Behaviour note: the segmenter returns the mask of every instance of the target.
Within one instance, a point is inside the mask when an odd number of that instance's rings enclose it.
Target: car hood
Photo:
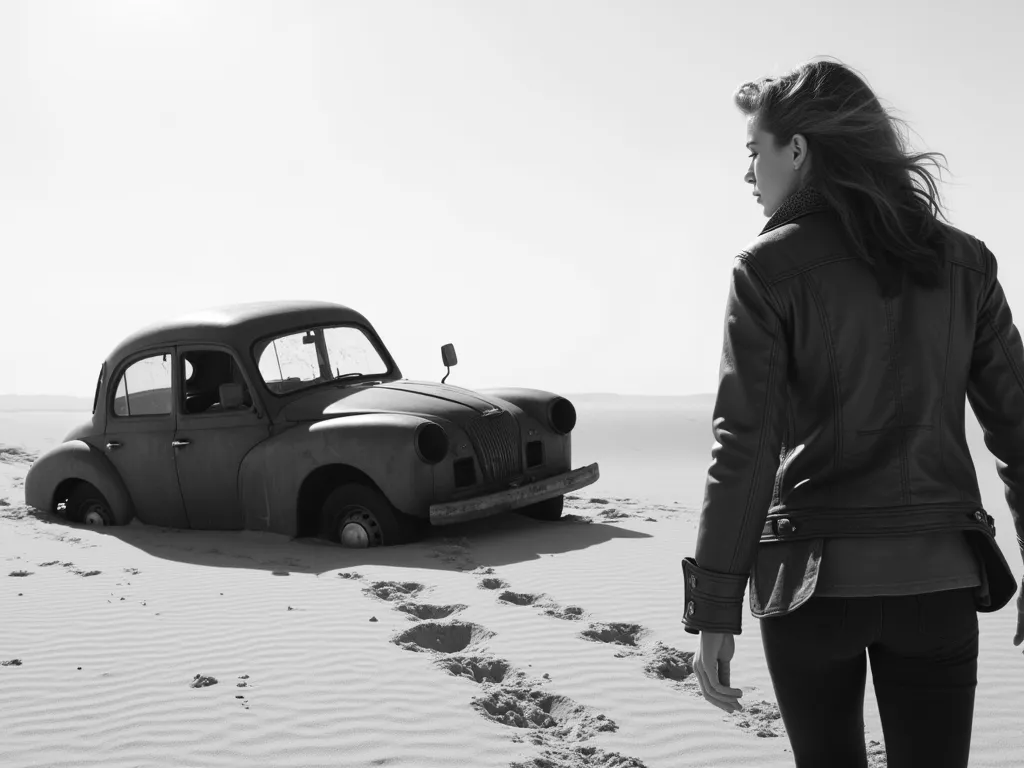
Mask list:
[[[342,387],[323,386],[290,403],[282,411],[282,416],[289,421],[311,421],[367,413],[401,413],[447,419],[454,422],[459,422],[494,409],[510,410],[510,404],[497,398],[483,396],[473,391],[450,385],[424,381],[401,380],[365,386],[358,385]]]

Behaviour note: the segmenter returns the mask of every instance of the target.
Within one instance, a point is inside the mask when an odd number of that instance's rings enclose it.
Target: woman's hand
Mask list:
[[[730,713],[742,710],[742,706],[738,700],[742,694],[741,690],[730,687],[730,670],[731,660],[735,652],[735,638],[734,634],[702,631],[696,653],[693,660],[693,667],[701,690],[705,699],[726,712]]]

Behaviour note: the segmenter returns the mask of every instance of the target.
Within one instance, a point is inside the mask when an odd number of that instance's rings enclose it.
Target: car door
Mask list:
[[[246,453],[269,436],[269,419],[254,407],[253,390],[232,350],[218,345],[184,345],[176,348],[176,368],[179,384],[176,400],[177,426],[174,436],[177,474],[188,518],[193,528],[231,530],[244,528],[244,516],[239,493],[239,468]],[[225,385],[236,390],[241,385],[241,403],[222,402],[222,396],[231,394],[221,388]]]
[[[172,390],[173,347],[140,353],[122,362],[114,372],[116,386],[110,389],[106,405],[106,429],[103,436],[96,439],[97,447],[105,453],[121,476],[131,497],[138,519],[147,524],[180,528],[188,528],[188,522],[179,488],[173,444],[175,425]]]

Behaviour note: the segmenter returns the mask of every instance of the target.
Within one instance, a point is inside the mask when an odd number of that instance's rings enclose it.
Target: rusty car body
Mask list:
[[[135,518],[146,524],[176,528],[269,531],[294,537],[317,536],[355,547],[396,544],[416,539],[430,525],[443,525],[514,510],[541,519],[559,519],[564,494],[593,483],[599,476],[597,464],[571,468],[571,435],[577,416],[571,401],[550,392],[519,388],[474,391],[443,383],[407,380],[366,317],[345,306],[325,302],[293,301],[252,303],[215,308],[141,330],[121,342],[103,362],[95,390],[92,416],[34,462],[25,480],[26,504],[91,525],[123,525]],[[449,367],[457,362],[452,345],[444,345],[441,362]]]

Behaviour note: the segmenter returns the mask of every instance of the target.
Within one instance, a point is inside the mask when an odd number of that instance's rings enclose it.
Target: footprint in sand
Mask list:
[[[9,573],[9,577],[26,577],[33,574],[29,571],[21,570],[16,570]]]
[[[16,657],[15,659],[0,661],[0,666],[6,667],[9,666],[22,666],[22,660]]]
[[[382,581],[375,582],[368,587],[364,589],[364,593],[370,594],[382,600],[389,601],[399,601],[411,596],[415,596],[425,589],[424,585],[414,582],[403,582]]]
[[[515,678],[524,678],[523,673],[512,669],[507,661],[492,657],[481,655],[470,655],[468,656],[450,656],[438,659],[435,663],[453,676],[467,678],[479,684],[499,684]]]
[[[539,756],[525,762],[516,761],[510,764],[509,768],[647,768],[646,764],[635,758],[622,755],[616,752],[607,752],[591,746],[576,746],[569,748],[556,748],[544,749]]]
[[[576,742],[586,740],[601,732],[613,732],[619,729],[613,720],[568,697],[544,692],[525,685],[500,685],[473,699],[471,705],[485,718],[515,728],[542,730],[549,737],[561,741]]]
[[[480,588],[492,590],[505,588],[509,585],[501,579],[494,577],[489,577],[481,580],[479,583]]]
[[[565,620],[579,620],[583,618],[584,614],[583,609],[577,606],[561,606],[557,604],[553,604],[543,610],[546,615]]]
[[[30,452],[18,447],[12,446],[0,446],[0,462],[11,464],[30,464],[34,462],[38,454],[34,452]]]
[[[593,623],[579,634],[583,638],[592,641],[623,646],[636,650],[615,653],[618,658],[640,654],[639,646],[642,637],[647,634],[647,630],[637,624],[623,623],[615,623]]]
[[[407,650],[416,652],[431,651],[447,654],[458,653],[477,646],[494,635],[493,632],[477,624],[458,621],[447,623],[428,621],[416,625],[400,633],[393,638],[392,642]]]
[[[745,705],[743,710],[735,714],[736,726],[747,730],[759,737],[778,737],[785,736],[785,732],[777,705],[771,702],[760,700]]]
[[[363,578],[363,576],[356,572],[342,572],[337,574],[339,578],[349,580],[359,580]]]
[[[693,652],[681,651],[658,642],[654,645],[644,669],[645,673],[649,676],[658,679],[663,679],[681,683],[689,682],[691,687],[696,687],[696,683],[693,677]]]
[[[519,606],[533,605],[544,596],[537,594],[522,593],[506,590],[501,593],[498,597],[499,601],[513,604]]]
[[[869,740],[867,744],[868,764],[868,768],[886,768],[887,764],[887,757],[884,744],[876,740]]]
[[[395,606],[396,610],[409,614],[409,617],[414,620],[429,620],[446,618],[451,615],[466,609],[468,606],[463,604],[445,605],[434,605],[406,602]]]
[[[471,706],[486,718],[510,727],[531,732],[530,742],[545,748],[541,757],[515,765],[549,768],[584,768],[591,766],[606,768],[647,768],[640,761],[588,747],[576,747],[574,743],[584,741],[599,733],[617,731],[617,725],[611,719],[568,697],[549,693],[534,687],[523,672],[513,669],[507,661],[486,655],[483,646],[495,633],[480,625],[459,621],[442,622],[427,620],[396,634],[390,641],[406,650],[439,655],[434,664],[452,675],[469,679],[485,688],[484,692],[472,700]],[[505,592],[498,598],[521,605],[533,605],[542,596]],[[428,614],[439,608],[447,609],[453,606],[429,606],[406,602],[396,606],[396,610]],[[373,587],[394,586],[394,582],[380,582]],[[503,582],[488,588],[504,586]],[[501,582],[497,579],[484,579],[488,581]]]

